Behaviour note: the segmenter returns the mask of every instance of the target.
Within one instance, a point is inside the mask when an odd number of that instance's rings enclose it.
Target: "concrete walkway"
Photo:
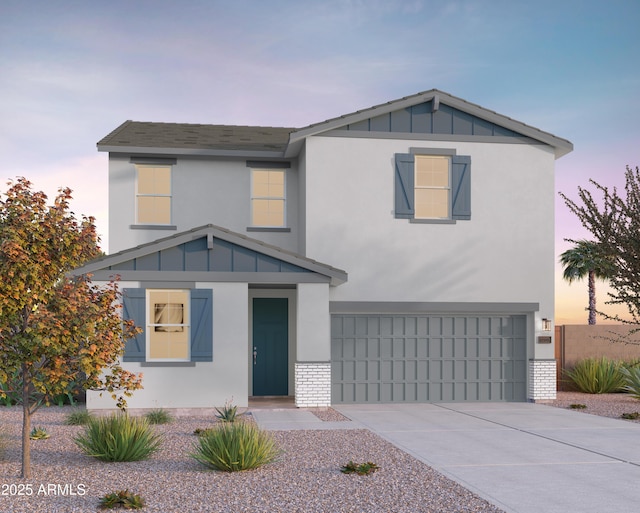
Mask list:
[[[338,411],[352,419],[355,425],[367,428],[509,513],[628,513],[640,511],[640,424],[590,415],[538,404],[522,403],[457,403],[453,404],[411,404],[354,405],[335,407]]]

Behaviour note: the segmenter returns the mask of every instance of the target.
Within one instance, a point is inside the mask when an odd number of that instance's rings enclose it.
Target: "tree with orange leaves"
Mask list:
[[[132,391],[141,388],[141,375],[125,371],[118,363],[124,349],[124,341],[139,332],[132,321],[122,319],[120,313],[120,293],[115,281],[104,287],[93,286],[89,276],[69,277],[70,271],[101,254],[93,218],[84,216],[80,222],[69,209],[70,188],[60,189],[53,205],[47,205],[47,196],[42,192],[32,192],[30,182],[23,177],[8,183],[9,188],[0,202],[0,383],[20,396],[23,410],[22,451],[22,477],[30,477],[30,440],[31,418],[38,408],[55,396],[66,392],[72,383],[81,383],[85,389],[108,391],[122,409],[126,406],[125,396],[130,396]]]

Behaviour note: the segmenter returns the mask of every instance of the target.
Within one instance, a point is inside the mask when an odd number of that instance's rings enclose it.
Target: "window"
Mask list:
[[[128,288],[123,290],[123,317],[132,321],[143,331],[125,343],[124,361],[149,362],[182,362],[213,361],[213,326],[212,291],[208,289],[132,289]]]
[[[450,192],[450,158],[443,156],[437,156],[415,155],[415,186],[414,193],[415,219],[449,219]]]
[[[148,360],[176,360],[189,361],[189,342],[190,340],[189,333],[190,329],[189,320],[189,291],[179,290],[147,290],[147,348]]]
[[[452,222],[471,219],[470,197],[471,193],[470,171],[471,164],[470,157],[455,155],[453,150],[434,150],[434,154],[422,154],[426,150],[420,149],[420,153],[395,154],[395,217],[413,220],[417,222]]]
[[[252,225],[259,227],[285,227],[285,169],[252,169],[251,209]]]
[[[149,165],[137,165],[136,215],[138,224],[146,224],[169,225],[171,222],[171,166]]]

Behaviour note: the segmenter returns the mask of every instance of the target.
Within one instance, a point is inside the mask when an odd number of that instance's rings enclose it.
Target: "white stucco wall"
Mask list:
[[[533,326],[537,333],[541,317],[554,318],[554,155],[551,148],[539,145],[350,138],[338,137],[314,137],[307,140],[306,179],[306,256],[348,271],[349,282],[331,289],[331,301],[490,302],[520,302],[541,304]],[[456,149],[458,155],[471,155],[471,220],[448,224],[418,224],[394,217],[394,153],[409,153],[410,147]],[[553,358],[552,346],[536,344],[535,358]]]
[[[287,184],[286,191],[287,226],[291,231],[287,233],[269,232],[248,232],[247,227],[251,226],[250,214],[251,210],[250,199],[251,169],[247,167],[245,159],[216,159],[178,158],[176,165],[172,166],[172,223],[178,230],[150,230],[130,229],[135,223],[136,168],[128,156],[111,154],[109,161],[109,253],[113,253],[199,226],[214,224],[293,251],[298,251],[298,175],[294,162],[286,175]]]
[[[297,362],[330,362],[330,324],[329,301],[329,284],[318,283],[320,284],[298,284],[297,335]]]
[[[195,288],[211,288],[213,292],[213,362],[197,362],[195,366],[179,367],[164,366],[158,367],[148,367],[136,362],[123,362],[122,367],[135,373],[142,372],[144,389],[135,391],[132,397],[127,399],[128,408],[211,408],[223,406],[226,401],[232,400],[235,405],[246,408],[248,395],[247,356],[248,320],[247,283],[198,283]],[[97,392],[87,392],[87,409],[115,409],[115,403],[106,392],[101,398]],[[122,283],[120,288],[131,287],[139,287],[140,283]]]

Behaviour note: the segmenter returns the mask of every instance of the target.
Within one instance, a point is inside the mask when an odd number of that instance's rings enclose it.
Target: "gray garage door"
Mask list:
[[[466,316],[333,314],[332,319],[332,403],[475,401],[526,401],[526,317],[522,315]]]

